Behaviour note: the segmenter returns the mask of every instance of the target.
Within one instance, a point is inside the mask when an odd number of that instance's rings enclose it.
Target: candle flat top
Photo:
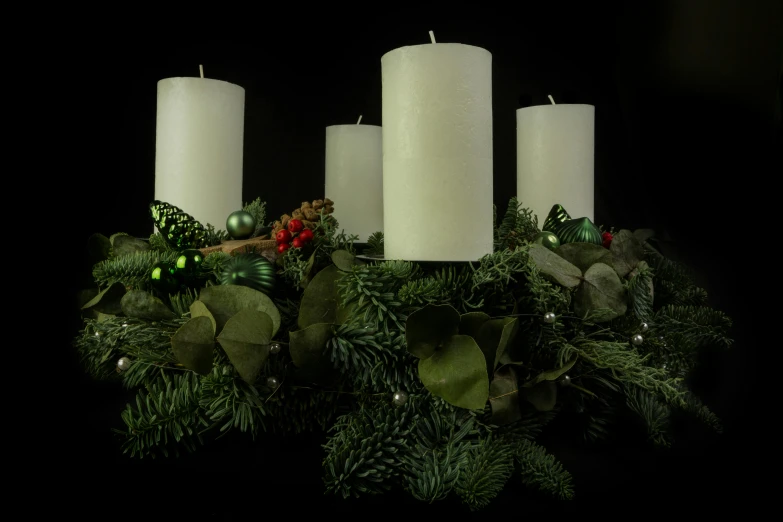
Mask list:
[[[244,90],[244,88],[236,84],[222,80],[211,78],[189,77],[168,77],[170,78],[165,78],[158,81],[158,85],[162,84],[171,83],[188,83],[203,82],[224,84],[228,86],[236,87],[236,88]]]
[[[467,44],[453,43],[425,43],[423,44],[400,47],[387,52],[381,57],[381,60],[390,55],[398,53],[425,52],[431,50],[435,52],[446,50],[457,50],[459,49],[483,52],[491,56],[491,53],[486,49],[480,47]]]

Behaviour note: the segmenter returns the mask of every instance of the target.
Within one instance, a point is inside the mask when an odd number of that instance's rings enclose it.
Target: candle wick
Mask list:
[[[429,32],[429,34],[431,41],[432,44],[435,44],[436,42],[435,38],[434,33],[431,29]]]
[[[199,66],[200,73],[200,77],[203,79],[204,77],[203,66],[201,63]]]
[[[362,117],[362,115],[360,115],[357,122],[357,125],[360,124]]]
[[[552,105],[556,105],[556,104],[552,96],[553,95],[548,95],[549,100],[550,100]]]

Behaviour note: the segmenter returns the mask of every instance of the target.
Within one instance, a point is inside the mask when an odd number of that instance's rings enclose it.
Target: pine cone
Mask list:
[[[295,209],[292,213],[292,219],[304,220],[304,215],[301,209]]]
[[[334,208],[333,205],[329,204],[325,204],[321,212],[326,214],[330,214],[334,212]]]
[[[318,222],[307,220],[303,220],[302,222],[305,228],[312,230],[316,229],[317,223]]]
[[[305,219],[309,221],[314,221],[316,220],[318,216],[318,212],[313,208],[311,207],[307,207],[309,208],[303,208],[303,211]]]
[[[281,215],[281,223],[283,228],[287,227],[288,223],[292,218],[290,215],[286,214],[285,213],[282,217]]]
[[[302,202],[301,207],[301,208],[303,211],[307,208],[311,208],[313,205],[312,206],[310,202],[304,201],[306,202]]]
[[[317,200],[313,201],[312,206],[313,209],[317,211],[321,209],[324,205],[324,201],[319,199],[320,200]]]

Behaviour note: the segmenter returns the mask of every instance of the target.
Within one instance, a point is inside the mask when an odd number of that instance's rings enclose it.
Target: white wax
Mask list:
[[[383,178],[382,127],[373,125],[350,124],[326,126],[325,183],[325,196],[335,202],[334,218],[339,222],[339,228],[347,234],[355,234],[359,236],[358,242],[366,242],[372,233],[383,230]]]
[[[594,126],[595,106],[578,104],[552,104],[517,109],[517,197],[522,206],[531,210],[538,216],[538,226],[542,226],[553,205],[560,203],[572,218],[588,217],[592,221],[594,217]]]
[[[242,87],[220,80],[184,77],[161,79],[157,85],[156,153],[155,170],[155,199],[178,207],[204,225],[210,224],[219,230],[225,230],[227,217],[233,212],[242,209],[244,113],[245,91]]]
[[[385,54],[382,59],[384,255],[386,259],[433,261],[475,261],[492,252],[493,243],[492,216],[493,193],[492,84],[492,56],[486,49],[461,44],[439,43],[398,48]]]

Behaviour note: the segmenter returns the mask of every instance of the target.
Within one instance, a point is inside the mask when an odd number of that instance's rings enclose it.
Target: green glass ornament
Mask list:
[[[546,218],[542,227],[542,231],[556,232],[557,227],[561,224],[571,219],[569,215],[565,210],[561,204],[555,204],[550,211]]]
[[[534,243],[540,244],[546,247],[551,250],[553,250],[560,246],[560,241],[556,234],[552,232],[548,231],[542,231],[537,234],[533,240]]]
[[[184,281],[189,284],[201,273],[201,267],[204,260],[204,256],[200,250],[194,249],[188,249],[181,252],[174,263],[177,275],[181,276]]]
[[[166,242],[174,248],[179,249],[199,248],[207,246],[206,231],[202,224],[179,208],[168,203],[155,200],[150,205],[150,213],[157,228]]]
[[[598,245],[602,245],[602,240],[601,233],[598,227],[591,222],[586,216],[578,219],[571,219],[557,226],[555,232],[560,240],[561,244],[574,243],[579,242],[592,243]]]
[[[152,269],[150,273],[150,281],[154,289],[162,295],[166,296],[177,293],[180,289],[181,283],[174,265],[166,262],[158,262]]]
[[[243,210],[232,212],[228,217],[226,223],[226,229],[229,235],[234,239],[248,239],[256,229],[256,222],[253,215]]]
[[[241,285],[250,287],[269,295],[273,292],[276,284],[276,267],[262,255],[252,252],[250,253],[239,254],[224,262],[218,278],[221,284],[226,285]]]

